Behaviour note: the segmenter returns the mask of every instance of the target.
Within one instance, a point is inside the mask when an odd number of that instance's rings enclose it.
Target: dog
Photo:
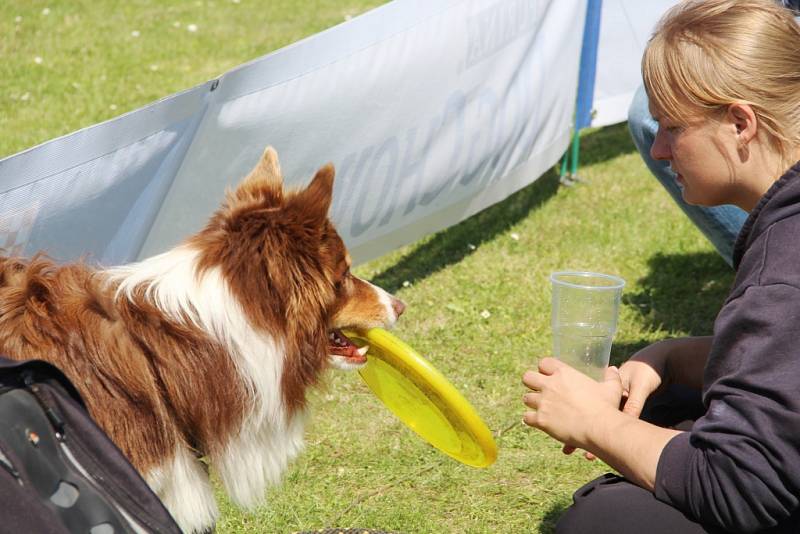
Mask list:
[[[41,254],[28,259],[0,256],[0,351],[14,359],[42,359],[57,365],[76,385],[93,417],[158,495],[184,532],[204,532],[214,527],[218,512],[204,460],[215,469],[227,493],[237,505],[250,509],[260,503],[267,487],[278,483],[288,464],[302,449],[307,390],[318,383],[326,366],[355,370],[366,363],[366,347],[359,349],[342,333],[342,329],[365,330],[374,327],[392,327],[406,306],[402,301],[351,273],[349,252],[328,217],[333,192],[334,168],[330,163],[319,169],[306,189],[285,191],[276,151],[268,146],[257,165],[225,199],[203,229],[172,250],[137,263],[101,270],[82,262],[60,265]]]

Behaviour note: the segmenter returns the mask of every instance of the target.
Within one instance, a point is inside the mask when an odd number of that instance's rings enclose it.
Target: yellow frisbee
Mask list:
[[[374,328],[362,333],[347,331],[343,333],[360,348],[368,344],[367,364],[358,371],[371,390],[385,406],[413,431],[433,446],[462,463],[475,467],[487,467],[496,461],[497,448],[490,431],[472,406],[440,372],[408,345],[384,329]]]

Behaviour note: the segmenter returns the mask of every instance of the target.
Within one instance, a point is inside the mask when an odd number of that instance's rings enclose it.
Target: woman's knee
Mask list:
[[[593,534],[609,531],[604,526],[606,515],[618,505],[616,493],[607,489],[613,485],[626,482],[621,478],[610,474],[606,474],[588,483],[576,491],[573,496],[573,503],[563,514],[556,525],[555,534]]]
[[[649,101],[643,87],[639,87],[634,96],[628,111],[628,126],[632,137],[636,146],[642,154],[649,151],[655,137],[658,126],[650,114],[649,107]]]
[[[556,526],[555,534],[599,534],[608,533],[621,534],[646,532],[650,534],[673,534],[677,532],[685,534],[695,534],[713,532],[691,520],[678,510],[656,499],[652,493],[617,475],[606,474],[590,482],[574,493],[573,504],[562,516]]]

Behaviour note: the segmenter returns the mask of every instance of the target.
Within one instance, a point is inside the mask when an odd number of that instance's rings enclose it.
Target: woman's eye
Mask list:
[[[660,124],[659,129],[671,135],[675,135],[680,133],[684,130],[682,126],[674,125]]]

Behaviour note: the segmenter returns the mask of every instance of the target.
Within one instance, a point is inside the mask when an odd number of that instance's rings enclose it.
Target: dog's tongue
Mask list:
[[[368,347],[366,346],[359,349],[354,343],[350,340],[338,329],[333,329],[329,335],[329,353],[332,354],[354,359],[364,360]]]

